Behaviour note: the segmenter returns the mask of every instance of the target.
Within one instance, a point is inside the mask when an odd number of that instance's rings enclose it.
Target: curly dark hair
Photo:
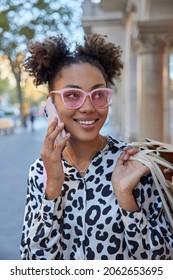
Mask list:
[[[29,47],[29,57],[25,59],[23,63],[25,71],[29,72],[29,75],[34,77],[34,82],[36,86],[47,83],[51,89],[53,86],[54,80],[64,67],[69,66],[75,63],[87,62],[97,67],[102,73],[105,79],[107,86],[114,85],[113,79],[119,77],[123,68],[121,57],[122,52],[120,47],[116,46],[112,43],[106,41],[106,36],[95,34],[93,35],[84,37],[84,44],[77,44],[74,51],[71,51],[71,45],[66,43],[65,38],[61,35],[50,37],[41,43],[42,42],[32,42]]]

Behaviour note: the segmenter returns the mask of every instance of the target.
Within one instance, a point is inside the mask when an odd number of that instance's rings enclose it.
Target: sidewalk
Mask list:
[[[3,135],[0,136],[0,260],[8,260],[10,259],[15,260],[20,259],[20,254],[19,250],[21,235],[23,220],[27,182],[27,178],[30,164],[38,157],[39,157],[46,130],[46,124],[44,120],[37,120],[35,124],[36,128],[33,133],[29,127],[26,129],[17,129],[15,133],[7,136]]]

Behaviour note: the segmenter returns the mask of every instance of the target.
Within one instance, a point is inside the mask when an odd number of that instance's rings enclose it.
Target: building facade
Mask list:
[[[173,0],[84,0],[83,5],[83,25],[85,33],[97,33],[109,36],[108,40],[113,42],[122,48],[124,68],[121,79],[116,82],[112,106],[112,118],[113,126],[117,135],[127,141],[143,141],[145,137],[153,139],[173,143],[173,137],[173,66]]]

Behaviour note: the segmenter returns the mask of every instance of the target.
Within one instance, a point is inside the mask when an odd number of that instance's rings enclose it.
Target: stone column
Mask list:
[[[165,108],[165,101],[168,97],[166,91],[166,82],[167,78],[164,72],[168,69],[166,53],[167,54],[166,48],[168,47],[169,29],[167,25],[160,25],[163,23],[143,22],[138,24],[137,54],[137,89],[138,123],[138,139],[143,141],[145,137],[161,141],[165,141],[165,116],[164,112]]]

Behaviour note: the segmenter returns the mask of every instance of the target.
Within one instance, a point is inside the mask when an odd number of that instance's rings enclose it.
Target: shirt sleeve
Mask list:
[[[45,191],[43,179],[43,166],[41,160],[37,160],[31,167],[29,172],[27,192],[23,226],[22,236],[20,249],[21,253],[21,258],[25,260],[40,259],[54,259],[58,252],[60,248],[58,247],[59,242],[58,242],[61,235],[62,213],[61,204],[61,196],[54,200],[48,200],[44,199]]]
[[[155,185],[150,174],[150,175],[143,177],[137,187],[134,191],[134,195],[137,203],[139,207],[139,210],[134,212],[129,212],[121,209],[122,219],[125,229],[125,235],[126,243],[128,247],[131,254],[133,255],[134,259],[145,259],[146,257],[152,260],[161,259],[173,259],[173,236],[163,208],[163,205]]]

